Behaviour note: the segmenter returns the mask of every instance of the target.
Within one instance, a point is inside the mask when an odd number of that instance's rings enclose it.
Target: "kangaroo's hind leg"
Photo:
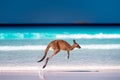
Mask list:
[[[70,54],[68,50],[67,52],[68,56],[66,57],[69,59]]]
[[[53,52],[55,53],[53,53],[48,57],[47,57],[45,65],[42,67],[45,68],[47,64],[49,59],[50,59],[60,51],[59,49],[58,49]]]

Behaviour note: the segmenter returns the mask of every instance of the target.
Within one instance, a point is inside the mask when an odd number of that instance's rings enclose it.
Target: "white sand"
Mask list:
[[[29,70],[25,71],[14,71],[16,70],[12,71],[4,71],[0,72],[0,80],[120,80],[120,70],[115,70],[117,69],[112,70],[107,69],[105,70],[92,71],[88,70],[72,71],[47,71],[43,70],[39,71],[33,70],[35,71],[27,71]]]

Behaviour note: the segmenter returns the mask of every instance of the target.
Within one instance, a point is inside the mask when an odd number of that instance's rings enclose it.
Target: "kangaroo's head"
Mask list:
[[[73,42],[74,44],[73,45],[77,48],[81,48],[81,46],[77,43],[76,42],[74,39]]]

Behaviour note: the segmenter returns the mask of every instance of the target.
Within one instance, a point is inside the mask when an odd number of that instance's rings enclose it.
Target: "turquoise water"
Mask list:
[[[39,28],[38,27],[36,28],[33,27],[29,28],[25,28],[21,27],[23,28],[1,28],[0,31],[0,39],[51,39],[62,38],[58,36],[63,35],[68,35],[68,34],[72,36],[72,34],[76,35],[80,34],[79,35],[83,37],[81,38],[102,38],[100,37],[104,38],[108,38],[107,36],[109,33],[110,38],[120,38],[120,28],[118,27],[119,28],[115,27],[116,28],[109,27],[111,28],[107,27],[47,27],[47,30],[45,27]],[[78,38],[74,36],[73,36],[72,38]]]
[[[29,28],[25,28],[21,27],[23,28],[1,28],[0,31],[0,67],[4,67],[9,66],[7,67],[14,66],[39,66],[37,65],[41,64],[36,62],[40,59],[41,59],[44,53],[44,51],[47,45],[52,41],[56,39],[62,39],[66,41],[70,44],[72,45],[73,43],[72,39],[76,39],[76,42],[83,48],[79,49],[75,49],[71,52],[69,61],[67,58],[67,52],[63,51],[60,52],[49,61],[48,66],[48,67],[53,66],[58,66],[62,67],[67,66],[71,66],[75,67],[78,66],[81,68],[82,66],[86,67],[93,66],[101,67],[100,66],[104,68],[105,66],[109,67],[118,68],[120,65],[120,28],[114,27],[89,27],[47,27],[35,28],[31,27]],[[47,56],[48,56],[53,52],[50,49]],[[42,63],[43,65],[44,63],[44,62]]]

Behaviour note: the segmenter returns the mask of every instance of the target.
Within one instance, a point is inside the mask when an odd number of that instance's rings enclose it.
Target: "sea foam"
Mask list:
[[[59,39],[64,39],[62,38],[67,39],[72,39],[70,38],[74,39],[72,38],[77,39],[119,39],[120,38],[120,34],[106,34],[102,33],[92,34],[80,34],[82,33],[74,34],[66,33],[62,34],[48,33],[0,33],[0,39],[4,40],[5,39],[52,39],[50,38]]]
[[[16,50],[14,51],[21,50],[45,50],[47,46],[48,45],[27,45],[23,46],[0,46],[0,51],[13,51]],[[91,44],[87,45],[80,45],[81,47],[81,49],[120,49],[120,44]],[[50,48],[50,50],[51,50],[51,49]]]
[[[116,38],[120,38],[120,34],[106,34],[100,33],[98,34],[63,34],[65,35],[61,34],[57,34],[56,37],[57,38],[71,38],[74,39],[72,38],[79,39],[95,39],[93,38],[100,39],[107,39]]]
[[[64,71],[62,72],[66,71],[64,72],[69,71],[75,71],[73,72],[77,71],[75,72],[80,71],[90,71],[95,70],[108,69],[120,69],[120,66],[49,66],[45,68],[45,70],[54,71]],[[0,69],[0,71],[9,71],[7,70],[12,71],[17,71],[15,70],[19,71],[17,70],[21,71],[22,70],[27,71],[31,70],[38,71],[42,69],[42,68],[39,67],[41,66],[17,66],[13,67],[9,66],[1,66]]]

